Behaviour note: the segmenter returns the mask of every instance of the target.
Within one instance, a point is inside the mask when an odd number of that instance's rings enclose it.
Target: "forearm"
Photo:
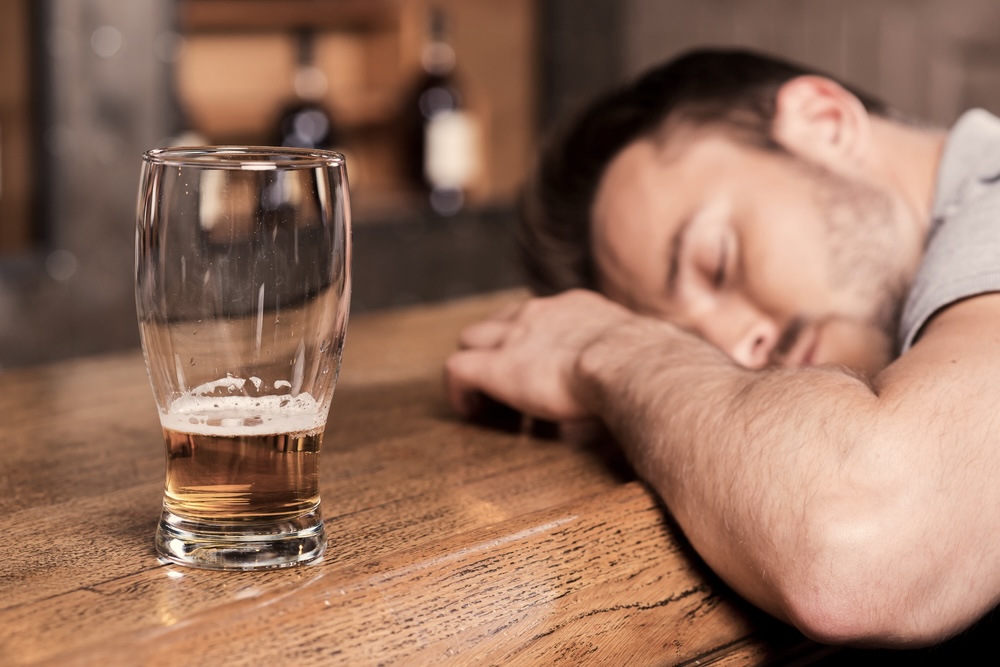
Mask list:
[[[579,365],[589,403],[616,435],[640,474],[658,491],[697,550],[720,575],[751,600],[781,618],[790,615],[783,590],[799,576],[795,562],[805,565],[814,557],[809,528],[818,510],[810,504],[826,502],[828,494],[845,493],[850,480],[837,478],[859,437],[870,428],[866,419],[876,398],[867,384],[841,371],[816,369],[751,372],[736,366],[715,348],[659,322],[641,320],[613,330],[586,350]]]
[[[834,642],[929,643],[951,635],[1000,602],[1000,521],[996,512],[1000,499],[994,471],[1000,468],[1000,430],[995,407],[1000,295],[969,299],[934,317],[918,344],[869,383],[836,368],[747,372],[708,344],[660,320],[641,317],[591,292],[575,290],[545,299],[536,299],[463,331],[461,347],[446,364],[446,386],[452,405],[468,415],[467,396],[480,391],[531,416],[560,421],[598,416],[611,428],[641,475],[658,491],[702,558],[734,588],[755,603],[819,639]]]

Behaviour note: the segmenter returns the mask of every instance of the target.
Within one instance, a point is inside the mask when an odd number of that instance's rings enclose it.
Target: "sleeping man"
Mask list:
[[[745,598],[821,642],[916,647],[951,637],[1000,603],[1000,385],[1000,120],[981,110],[967,111],[950,130],[917,124],[863,93],[802,67],[747,51],[705,50],[686,54],[596,101],[545,150],[526,191],[519,233],[527,273],[538,296],[467,328],[446,366],[447,393],[456,409],[471,416],[482,393],[535,418],[560,422],[599,418],[611,431],[640,476],[658,493],[703,560]]]

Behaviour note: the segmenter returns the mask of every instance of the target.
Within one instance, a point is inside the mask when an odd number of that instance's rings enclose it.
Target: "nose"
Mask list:
[[[700,328],[706,339],[727,354],[737,363],[744,367],[754,370],[763,368],[769,364],[780,334],[780,329],[774,320],[741,298],[734,297],[719,301],[712,313],[706,313]]]

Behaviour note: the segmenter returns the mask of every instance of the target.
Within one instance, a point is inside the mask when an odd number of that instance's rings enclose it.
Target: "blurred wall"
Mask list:
[[[41,46],[48,60],[39,80],[49,104],[38,119],[43,135],[38,157],[44,163],[43,202],[45,243],[29,253],[0,257],[0,369],[138,345],[132,293],[133,223],[140,154],[175,128],[176,107],[169,83],[176,38],[172,0],[30,0],[46,14]],[[904,112],[941,124],[951,123],[961,111],[974,105],[1000,111],[1000,3],[995,0],[587,0],[538,0],[538,124],[543,131],[582,106],[597,93],[684,49],[703,44],[737,44],[765,49],[819,67],[878,94]],[[355,302],[358,309],[387,307],[462,295],[519,284],[510,232],[513,210],[500,207],[445,222],[419,214],[403,215],[355,230]]]
[[[41,15],[39,41],[41,59],[33,85],[42,91],[44,102],[37,121],[41,133],[36,149],[43,173],[35,187],[40,193],[41,242],[26,252],[0,254],[0,371],[70,357],[133,348],[139,344],[133,295],[134,223],[140,161],[143,151],[166,143],[180,124],[172,76],[180,44],[175,0],[28,0]],[[404,210],[373,225],[355,225],[354,311],[406,305],[519,285],[510,236],[512,208],[508,205],[481,207],[447,221],[414,209]]]
[[[167,54],[171,22],[169,7],[160,0],[31,0],[42,14],[39,50],[47,64],[35,68],[33,85],[42,88],[46,107],[39,112],[40,144],[35,150],[42,167],[37,188],[40,197],[43,241],[28,252],[0,257],[0,369],[55,358],[137,344],[133,291],[133,229],[140,153],[163,138],[169,114]]]
[[[620,83],[625,73],[624,63],[626,30],[623,22],[627,14],[627,7],[618,0],[544,0],[539,3],[541,41],[539,69],[539,121],[543,130],[548,130],[565,118],[571,115],[604,90]]]
[[[963,111],[976,105],[1000,112],[1000,2],[992,0],[627,0],[624,4],[624,72],[630,75],[690,47],[707,44],[738,45],[759,48],[817,67],[877,95],[906,114],[947,126]]]

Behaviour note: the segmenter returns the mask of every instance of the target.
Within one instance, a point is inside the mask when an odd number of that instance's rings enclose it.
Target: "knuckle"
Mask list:
[[[453,383],[456,378],[461,376],[465,367],[464,356],[460,353],[451,354],[445,361],[444,368],[446,382]]]

